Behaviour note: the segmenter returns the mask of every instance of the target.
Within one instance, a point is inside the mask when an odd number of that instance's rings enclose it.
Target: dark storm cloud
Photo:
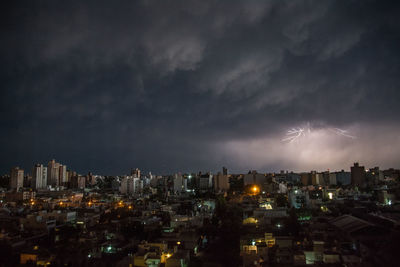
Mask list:
[[[0,111],[3,172],[15,164],[29,169],[34,162],[45,162],[53,157],[81,172],[92,170],[101,173],[123,173],[134,167],[161,172],[216,169],[225,164],[238,171],[249,168],[272,170],[289,167],[298,169],[331,167],[344,168],[354,160],[364,161],[369,164],[396,165],[399,152],[384,153],[389,148],[400,148],[398,136],[399,65],[400,30],[397,15],[400,6],[397,2],[361,1],[118,1],[112,4],[107,1],[49,1],[33,2],[14,2],[2,11],[0,53],[2,90]],[[280,141],[287,128],[311,122],[316,131],[316,141],[291,148]],[[338,127],[351,129],[360,136],[357,140],[331,140],[326,127]],[[381,148],[375,159],[364,154]],[[304,146],[314,149],[304,154]],[[325,141],[332,146],[315,145]],[[357,149],[360,153],[341,152]]]

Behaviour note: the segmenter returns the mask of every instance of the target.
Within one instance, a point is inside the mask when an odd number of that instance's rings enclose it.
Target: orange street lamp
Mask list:
[[[254,185],[251,189],[251,191],[255,194],[257,194],[259,191],[259,187],[256,185]]]

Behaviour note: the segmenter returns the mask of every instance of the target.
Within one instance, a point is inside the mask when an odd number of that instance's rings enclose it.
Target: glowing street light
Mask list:
[[[259,193],[260,190],[258,186],[256,185],[255,185],[250,188],[252,189],[250,189],[253,194],[255,194]]]

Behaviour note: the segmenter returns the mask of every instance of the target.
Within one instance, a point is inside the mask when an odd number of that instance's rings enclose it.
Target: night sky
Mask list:
[[[135,167],[158,174],[192,171],[218,171],[225,165],[230,172],[247,172],[250,168],[265,172],[284,170],[304,171],[317,170],[348,170],[355,160],[368,167],[400,167],[400,1],[394,1],[162,1],[8,1],[8,6],[3,3],[1,11],[0,54],[0,173],[7,173],[12,166],[19,166],[30,172],[34,163],[46,164],[52,158],[81,173],[91,171],[97,174],[125,174]],[[306,129],[304,135],[292,142],[283,141],[292,128]],[[338,134],[335,128],[340,128],[353,138]]]

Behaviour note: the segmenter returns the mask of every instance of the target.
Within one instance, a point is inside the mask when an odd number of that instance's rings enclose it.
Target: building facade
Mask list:
[[[32,185],[31,185],[33,189],[37,189],[46,188],[47,186],[47,167],[46,167],[41,164],[36,164],[33,169],[32,178]]]
[[[364,166],[360,166],[358,162],[356,162],[351,168],[351,184],[357,186],[363,186],[365,182],[365,177],[366,175]]]
[[[11,169],[10,178],[10,185],[11,189],[18,191],[19,189],[23,187],[24,175],[24,170],[19,168],[20,167],[15,167]]]

